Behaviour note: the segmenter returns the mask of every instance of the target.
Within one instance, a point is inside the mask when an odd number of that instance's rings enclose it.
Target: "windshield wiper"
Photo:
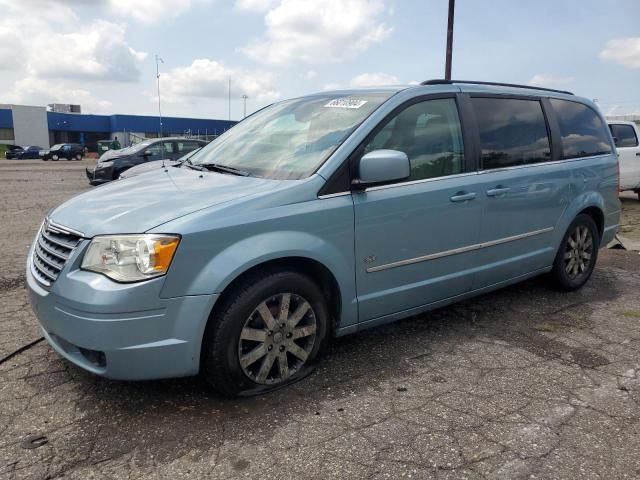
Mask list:
[[[190,159],[186,159],[185,161],[180,164],[180,166],[185,165],[189,168],[199,171],[203,171],[206,169],[205,168],[199,165],[196,165],[192,163]]]
[[[251,173],[234,167],[213,163],[202,163],[196,165],[210,170],[212,170],[227,173],[239,176],[251,176]]]

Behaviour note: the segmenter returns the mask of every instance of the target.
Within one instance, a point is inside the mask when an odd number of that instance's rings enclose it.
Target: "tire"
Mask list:
[[[75,155],[75,160],[77,161],[81,161],[82,159],[82,154],[79,153]]]
[[[203,340],[201,362],[201,372],[206,382],[224,396],[231,397],[264,393],[290,384],[302,378],[312,371],[314,363],[325,349],[328,338],[329,312],[326,300],[320,288],[306,275],[290,270],[266,270],[249,276],[232,290],[210,316]],[[283,310],[288,313],[286,322],[280,319]],[[296,313],[305,312],[298,321]],[[298,339],[290,337],[299,335]]]
[[[554,286],[562,290],[571,291],[579,289],[589,280],[595,267],[597,260],[600,243],[600,237],[598,229],[592,217],[586,214],[580,214],[574,220],[569,227],[563,238],[555,258],[551,275]]]
[[[52,161],[58,161],[59,159],[58,155],[53,155],[51,158]]]

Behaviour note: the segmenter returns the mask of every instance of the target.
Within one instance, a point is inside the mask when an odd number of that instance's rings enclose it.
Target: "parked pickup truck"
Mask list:
[[[619,155],[620,177],[620,191],[626,191],[631,190],[638,194],[640,200],[640,143],[639,145],[640,132],[637,125],[633,122],[629,121],[609,121],[608,123]]]

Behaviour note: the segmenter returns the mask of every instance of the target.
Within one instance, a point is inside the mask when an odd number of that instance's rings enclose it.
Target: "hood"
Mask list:
[[[156,160],[137,165],[125,171],[121,174],[120,178],[128,178],[139,175],[143,173],[160,170],[162,168],[163,160]],[[173,167],[180,164],[181,162],[173,160],[165,160],[163,164],[167,167]]]
[[[119,157],[126,156],[126,154],[122,154],[120,150],[108,150],[102,154],[98,159],[98,163],[108,161]]]
[[[198,210],[242,198],[261,194],[278,188],[288,182],[284,181],[246,177],[210,172],[201,172],[185,168],[171,168],[166,171],[162,169],[123,180],[113,181],[72,198],[55,209],[49,215],[50,219],[59,224],[81,232],[88,238],[99,234],[142,233],[154,227]]]

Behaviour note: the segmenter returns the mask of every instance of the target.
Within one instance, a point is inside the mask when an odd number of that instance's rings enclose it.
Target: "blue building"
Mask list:
[[[58,143],[70,142],[83,144],[91,151],[97,151],[96,141],[117,138],[124,147],[145,138],[158,138],[161,122],[157,116],[123,115],[119,114],[109,115],[96,115],[75,113],[48,112],[45,107],[40,107],[13,105],[0,105],[0,143],[23,145],[35,145],[46,147]],[[233,126],[237,122],[225,120],[167,117],[162,117],[162,136],[190,136],[206,138],[214,138]]]

